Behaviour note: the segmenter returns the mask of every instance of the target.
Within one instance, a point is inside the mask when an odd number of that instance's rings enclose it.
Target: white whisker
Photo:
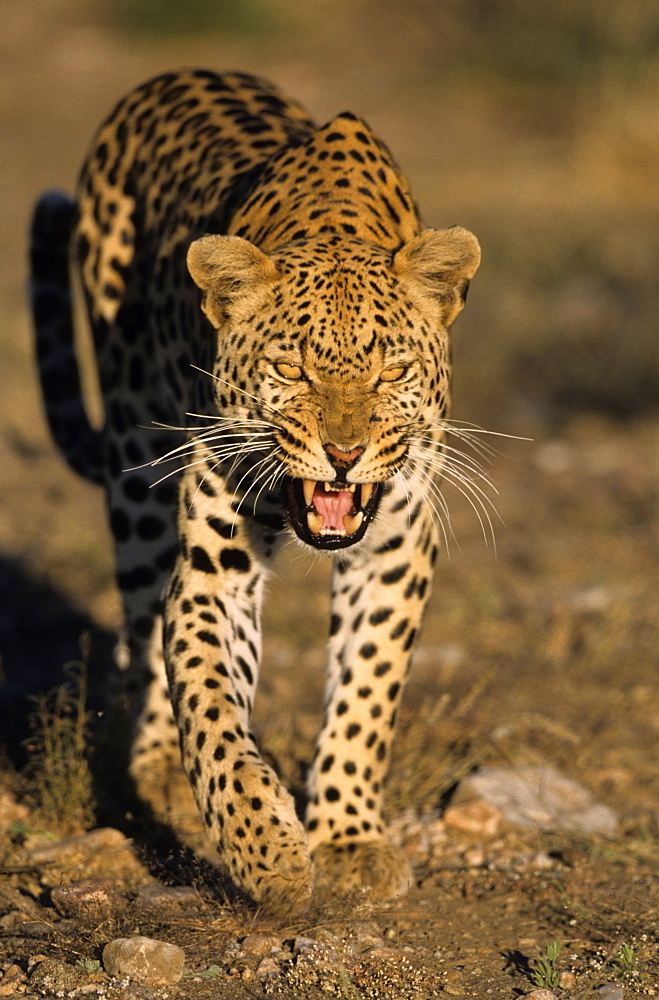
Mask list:
[[[493,523],[489,512],[485,503],[490,503],[495,514],[499,515],[489,497],[481,491],[468,479],[456,473],[451,475],[448,469],[445,473],[445,480],[452,485],[463,495],[473,509],[480,524],[486,546],[489,545],[488,537],[492,539],[492,545],[496,553],[496,540]],[[427,487],[437,495],[440,491],[440,487],[430,475],[427,479]]]
[[[274,470],[270,476],[266,479],[259,489],[254,500],[252,509],[254,514],[256,514],[256,508],[259,500],[263,492],[267,490],[273,492],[276,487],[277,481],[285,475],[285,469],[279,466],[279,464],[275,459],[274,464]]]
[[[200,414],[192,412],[187,412],[186,415],[197,419],[202,419],[211,420],[216,423],[222,422],[231,423],[240,423],[245,425],[245,427],[260,426],[275,428],[277,425],[261,418],[252,417],[242,418],[238,418],[231,416],[225,416],[217,414],[207,415],[209,414]]]
[[[451,522],[449,510],[444,499],[441,494],[437,497],[441,510],[438,510],[436,505],[427,494],[421,492],[422,483],[420,478],[411,477],[407,482],[411,489],[414,501],[424,503],[434,526],[439,526],[444,542],[446,553],[450,559],[450,549],[447,528],[457,545],[457,543]]]
[[[275,413],[281,412],[266,401],[251,393],[226,380],[221,378],[213,373],[205,370],[194,364],[190,366],[203,374],[207,375],[216,381],[232,389],[238,393],[251,399]]]
[[[256,442],[252,444],[252,437],[248,438],[237,446],[235,441],[226,441],[227,434],[221,435],[197,436],[178,446],[147,464],[153,466],[159,465],[174,460],[188,452],[193,452],[198,445],[204,445],[216,457],[221,458],[234,452],[238,448],[246,453],[252,450],[259,450],[265,447],[271,447],[271,442]],[[213,446],[213,441],[224,441],[223,445]],[[262,437],[270,437],[265,431]],[[230,435],[235,439],[241,435]]]
[[[460,450],[442,443],[437,451],[428,449],[424,443],[420,447],[423,452],[423,460],[432,464],[435,471],[441,474],[444,465],[450,464],[454,467],[459,466],[485,482],[488,487],[498,494],[498,490],[490,477],[480,464]],[[413,445],[424,440],[416,437],[410,440]],[[446,453],[443,457],[441,451]]]
[[[178,475],[187,469],[195,467],[195,466],[205,464],[208,460],[204,457],[193,462],[191,462],[171,470],[159,479],[150,484],[150,488],[154,488],[170,478]]]
[[[252,489],[263,477],[267,476],[274,470],[276,471],[279,461],[270,454],[265,456],[254,466],[249,468],[240,479],[233,492],[234,498],[238,496],[240,487],[247,476],[252,475],[251,482],[242,497],[240,497],[234,511],[233,525],[235,525],[238,514],[243,503],[249,495]],[[260,467],[261,471],[256,474]],[[267,463],[266,467],[262,468]]]

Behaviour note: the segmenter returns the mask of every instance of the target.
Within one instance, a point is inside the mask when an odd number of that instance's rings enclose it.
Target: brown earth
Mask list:
[[[614,5],[554,4],[555,23],[524,23],[524,4],[493,4],[489,22],[463,4],[410,3],[407,15],[382,0],[259,4],[255,23],[225,36],[153,37],[110,26],[102,4],[6,0],[0,8],[0,101],[2,117],[0,332],[0,549],[1,737],[6,746],[0,786],[0,971],[18,962],[17,991],[37,991],[38,979],[24,981],[29,958],[53,957],[68,971],[97,959],[111,938],[143,933],[184,946],[188,975],[167,989],[111,985],[94,975],[82,987],[106,996],[239,997],[516,997],[532,990],[532,967],[549,942],[561,941],[559,997],[598,997],[601,984],[620,983],[626,999],[659,994],[657,859],[659,706],[657,548],[658,360],[656,63],[642,41],[657,28],[649,4],[628,4],[626,21]],[[52,890],[94,872],[100,858],[54,863],[35,860],[29,851],[68,832],[38,809],[21,750],[32,693],[61,684],[63,664],[79,657],[80,634],[91,633],[90,706],[104,709],[119,615],[101,496],[65,470],[47,437],[35,382],[24,293],[26,228],[32,201],[45,186],[71,187],[92,131],[123,91],[162,68],[190,63],[260,72],[303,101],[321,121],[347,106],[365,116],[389,144],[409,176],[429,224],[464,223],[482,239],[484,259],[456,334],[456,415],[529,441],[490,437],[496,547],[463,497],[448,494],[454,537],[441,564],[401,718],[389,787],[391,827],[415,863],[417,886],[405,899],[380,907],[363,898],[325,902],[291,926],[274,925],[224,895],[222,883],[203,863],[164,849],[97,786],[100,816],[132,834],[140,861],[121,871],[111,849],[100,854],[101,869],[113,887],[105,910],[55,910]],[[263,744],[292,784],[300,787],[320,715],[327,565],[289,549],[279,566],[268,604],[263,678],[257,716]],[[441,818],[458,781],[475,766],[549,764],[587,788],[619,817],[615,837],[500,826],[467,834]],[[138,886],[155,878],[168,885],[195,884],[199,893],[190,909],[154,912],[139,906]],[[268,975],[257,972],[264,953],[249,937],[256,929],[273,932],[275,966]],[[568,58],[570,42],[591,30],[594,47]],[[81,988],[61,972],[47,992]]]

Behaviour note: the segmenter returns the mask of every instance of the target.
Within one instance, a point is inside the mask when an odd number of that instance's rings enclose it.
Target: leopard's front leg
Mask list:
[[[404,892],[411,886],[411,872],[407,860],[385,837],[381,811],[384,780],[387,772],[395,719],[417,632],[429,594],[432,567],[438,552],[433,522],[423,501],[410,505],[400,487],[383,500],[378,522],[371,527],[369,544],[335,564],[332,581],[332,608],[328,687],[324,723],[310,777],[307,826],[319,884],[325,888],[352,889],[364,885],[371,886],[376,897],[393,897]]]
[[[261,758],[250,730],[250,718],[258,672],[260,652],[260,604],[266,566],[275,546],[274,532],[251,517],[236,515],[220,478],[209,474],[200,484],[198,475],[190,469],[182,481],[179,519],[180,551],[165,604],[165,654],[174,711],[179,730],[184,767],[190,779],[206,830],[236,885],[259,903],[271,909],[304,907],[311,893],[311,866],[305,831],[297,817],[292,796],[281,785],[272,769]]]

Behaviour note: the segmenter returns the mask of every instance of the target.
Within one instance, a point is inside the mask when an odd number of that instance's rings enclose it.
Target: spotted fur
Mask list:
[[[83,167],[75,200],[49,192],[36,205],[32,231],[33,301],[42,388],[53,435],[74,469],[105,486],[131,654],[126,676],[136,714],[131,769],[138,784],[158,783],[179,750],[208,835],[237,885],[263,905],[301,907],[308,901],[314,878],[338,890],[369,884],[379,896],[397,895],[410,885],[410,869],[385,838],[380,808],[394,721],[438,550],[431,482],[446,456],[443,440],[450,390],[449,327],[459,312],[480,257],[476,239],[464,229],[425,230],[403,174],[365,122],[346,112],[318,129],[304,111],[263,81],[245,75],[189,71],[159,76],[127,95],[102,126]],[[292,530],[305,545],[333,553],[332,606],[324,721],[311,771],[305,824],[270,766],[261,758],[249,725],[259,666],[261,593],[271,559]],[[102,430],[91,428],[82,403],[73,334],[68,258],[84,289],[106,415]]]

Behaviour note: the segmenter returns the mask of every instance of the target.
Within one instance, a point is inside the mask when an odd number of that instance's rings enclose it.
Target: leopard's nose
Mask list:
[[[365,450],[363,446],[357,446],[348,451],[343,451],[333,444],[329,443],[324,445],[324,449],[332,465],[337,472],[337,478],[343,477],[348,470],[356,463]]]

